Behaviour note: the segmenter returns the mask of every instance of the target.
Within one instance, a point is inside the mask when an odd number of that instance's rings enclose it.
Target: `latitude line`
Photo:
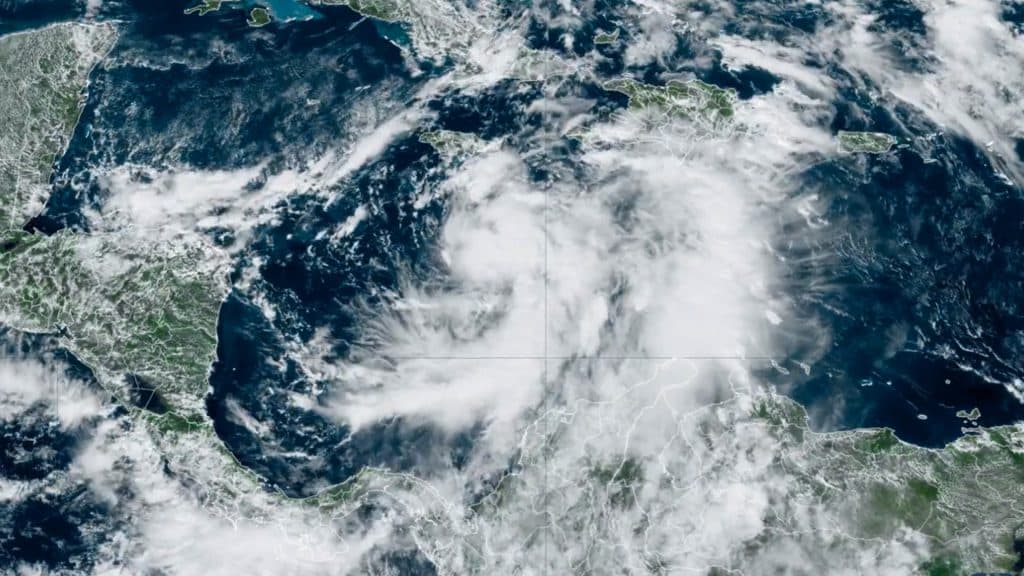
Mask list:
[[[486,356],[385,356],[389,360],[498,360],[520,361],[525,360],[574,360],[645,361],[692,360],[727,360],[750,361],[780,361],[784,359],[768,356],[703,355],[655,356],[638,356],[626,355],[622,356],[606,355],[587,355],[567,356],[539,355],[508,355]]]

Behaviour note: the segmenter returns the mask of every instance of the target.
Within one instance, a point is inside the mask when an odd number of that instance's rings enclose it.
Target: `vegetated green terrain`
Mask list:
[[[264,8],[256,7],[251,10],[247,23],[251,27],[261,27],[271,23],[271,18],[269,12]]]
[[[219,10],[225,2],[229,2],[233,0],[203,0],[198,4],[184,10],[184,14],[195,14],[202,16],[214,11]]]
[[[144,241],[143,235],[117,231],[92,234],[65,231],[49,236],[25,232],[21,228],[42,206],[49,194],[49,180],[55,157],[63,150],[84,106],[88,74],[110,49],[117,37],[113,28],[105,25],[63,24],[0,37],[0,72],[13,81],[0,84],[0,214],[0,322],[17,330],[55,334],[77,357],[94,369],[105,387],[131,406],[126,378],[145,383],[147,402],[165,409],[168,423],[178,418],[193,422],[204,417],[203,400],[207,387],[207,372],[215,354],[217,313],[226,290],[225,281],[215,269],[216,256],[203,242],[185,237],[159,241]]]
[[[319,0],[318,3],[329,5],[347,6],[352,10],[362,15],[384,21],[393,22],[409,19],[413,12],[413,4],[407,0]]]
[[[630,108],[639,110],[652,109],[660,110],[669,115],[685,117],[696,115],[715,120],[728,120],[733,116],[736,93],[730,89],[725,89],[697,80],[684,81],[671,80],[664,86],[651,85],[628,78],[620,78],[604,83],[603,89],[628,95]]]
[[[982,571],[1010,571],[1019,558],[1015,547],[1015,533],[1024,523],[1024,431],[1019,426],[976,430],[941,449],[927,449],[903,443],[889,429],[867,429],[820,434],[810,432],[803,408],[781,396],[760,401],[754,411],[755,417],[768,423],[772,436],[780,442],[778,465],[792,474],[804,490],[792,507],[793,513],[805,505],[831,511],[848,538],[880,543],[919,533],[930,551],[931,559],[918,566],[921,574],[967,574]]]
[[[873,132],[862,132],[840,131],[837,136],[840,151],[850,153],[864,153],[877,154],[889,151],[896,142],[894,137],[888,134]]]
[[[173,413],[186,418],[203,413],[202,400],[207,388],[207,371],[215,356],[217,311],[227,289],[224,281],[209,271],[203,245],[182,239],[179,244],[142,242],[123,234],[83,235],[67,232],[46,236],[18,231],[6,234],[0,242],[0,321],[24,331],[58,333],[71,351],[102,374],[110,385],[127,373],[147,380]]]
[[[599,45],[604,44],[613,44],[618,40],[620,33],[620,29],[616,29],[612,32],[599,32],[595,35],[594,39],[594,43]]]
[[[49,193],[48,184],[55,158],[65,147],[77,122],[84,103],[84,92],[90,70],[112,46],[115,36],[114,29],[107,25],[79,25],[61,24],[27,32],[10,34],[0,38],[0,103],[0,231],[21,228],[25,222],[41,210]]]
[[[419,136],[419,141],[432,147],[437,153],[446,158],[452,158],[473,153],[486,146],[486,142],[474,134],[448,130],[433,130],[422,132]]]

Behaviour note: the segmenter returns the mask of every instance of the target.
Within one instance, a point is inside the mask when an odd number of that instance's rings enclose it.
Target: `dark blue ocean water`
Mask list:
[[[92,552],[112,537],[116,521],[114,511],[108,503],[91,491],[86,483],[62,483],[60,478],[67,473],[76,454],[93,436],[100,417],[86,419],[70,427],[62,427],[56,411],[60,396],[59,392],[54,396],[35,402],[0,419],[0,478],[7,482],[42,482],[13,504],[0,507],[0,570],[13,570],[20,563],[33,564],[46,568],[60,568],[85,571],[93,562]],[[89,369],[58,346],[58,342],[52,337],[27,335],[0,329],[0,355],[7,361],[29,360],[47,365],[102,397],[102,391]],[[123,417],[125,411],[114,411],[111,417]]]
[[[143,2],[126,6],[110,16],[122,20],[120,38],[107,65],[93,72],[89,101],[67,151],[58,164],[53,195],[34,226],[49,231],[69,226],[84,228],[83,208],[101,205],[104,192],[95,179],[93,166],[131,163],[159,167],[184,164],[200,169],[226,169],[270,161],[270,170],[294,166],[336,144],[348,120],[357,88],[387,80],[402,88],[407,75],[397,48],[380,37],[372,24],[343,7],[325,11],[314,21],[251,29],[240,11],[225,9],[202,16],[184,15],[177,3]],[[230,47],[226,55],[217,53],[219,42]]]
[[[939,446],[958,437],[964,424],[954,412],[980,407],[983,425],[1011,423],[1024,416],[1022,406],[1003,386],[1024,376],[1024,311],[1021,307],[1024,275],[1024,204],[1020,189],[1000,179],[984,153],[968,141],[948,135],[926,137],[938,130],[914,112],[899,105],[884,107],[862,101],[851,91],[838,103],[833,129],[876,130],[896,135],[906,147],[886,156],[869,157],[864,163],[848,158],[821,164],[804,176],[808,187],[823,194],[830,207],[826,218],[845,233],[826,246],[809,246],[804,255],[827,251],[839,255],[822,268],[805,271],[808,282],[815,274],[826,288],[802,294],[803,309],[825,321],[835,337],[831,348],[793,392],[796,398],[810,407],[824,405],[829,426],[891,426],[901,438],[923,445]],[[842,407],[837,417],[828,405]]]
[[[34,0],[30,1],[18,0],[1,0],[0,5],[0,35],[43,26],[53,22],[69,20],[81,17],[85,11],[84,3],[73,0]]]
[[[327,482],[341,481],[368,464],[409,470],[461,464],[478,430],[450,437],[426,425],[411,425],[399,420],[383,423],[350,437],[347,429],[318,414],[291,405],[288,393],[309,394],[314,385],[292,361],[285,359],[285,338],[310,339],[317,328],[328,328],[336,343],[332,352],[335,362],[367,353],[368,336],[362,332],[368,320],[386,308],[390,295],[399,291],[399,272],[425,286],[443,287],[443,265],[437,250],[445,206],[439,199],[415,209],[414,200],[421,181],[440,176],[430,168],[438,160],[430,148],[411,137],[393,145],[379,160],[358,173],[329,200],[314,196],[293,199],[275,224],[259,229],[250,253],[264,259],[255,288],[281,311],[272,322],[241,293],[232,294],[220,312],[218,358],[210,380],[214,391],[209,403],[219,432],[242,462],[274,479],[275,486],[291,494],[308,494]],[[275,422],[273,438],[259,438],[230,417],[231,406],[240,407],[259,420]],[[319,232],[332,229],[349,218],[361,205],[367,207],[368,215],[341,244]],[[286,364],[283,372],[267,362],[268,358]],[[316,454],[311,460],[295,453]]]

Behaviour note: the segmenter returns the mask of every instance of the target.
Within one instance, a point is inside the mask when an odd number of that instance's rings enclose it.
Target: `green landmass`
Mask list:
[[[64,24],[0,37],[0,72],[13,81],[0,83],[0,195],[0,322],[19,331],[55,334],[70,351],[95,370],[104,387],[124,401],[126,373],[136,375],[155,385],[160,398],[171,406],[172,415],[192,420],[205,413],[202,400],[207,388],[206,377],[216,346],[215,326],[220,302],[226,292],[225,281],[213,271],[211,251],[200,241],[181,239],[171,242],[147,242],[126,233],[81,234],[65,230],[51,236],[23,232],[22,227],[46,201],[53,162],[65,145],[85,103],[84,93],[89,73],[111,48],[117,35],[110,25]]]
[[[453,2],[449,0],[308,0],[312,5],[345,6],[359,14],[378,21],[401,25],[402,33],[387,34],[391,42],[401,50],[410,51],[416,58],[440,63],[445,61],[464,62],[474,41],[503,20],[499,6],[492,3],[475,3]]]
[[[596,34],[594,39],[594,43],[598,45],[608,44],[612,44],[617,42],[621,30],[617,29],[610,33],[601,31]]]
[[[697,80],[684,81],[672,80],[662,86],[648,84],[627,78],[622,78],[606,82],[602,87],[606,90],[622,93],[628,97],[630,108],[638,110],[657,109],[671,116],[686,117],[698,116],[715,121],[729,119],[734,115],[735,91],[731,89],[725,89]]]
[[[385,21],[392,22],[402,19],[404,15],[398,0],[349,0],[348,5],[351,9],[362,15]]]
[[[209,264],[211,258],[203,244],[180,239],[176,244],[145,242],[123,233],[83,235],[65,231],[49,236],[19,232],[6,233],[0,241],[0,320],[22,331],[62,334],[61,341],[84,362],[103,373],[112,392],[119,393],[116,386],[126,373],[136,374],[156,385],[160,396],[178,416],[189,418],[203,413],[207,371],[214,358],[216,343],[216,321],[220,303],[226,293],[226,282],[213,273]]]
[[[861,132],[839,131],[837,137],[840,152],[851,153],[859,153],[878,154],[888,152],[896,142],[895,138],[889,134],[873,132]]]
[[[642,486],[644,476],[642,464],[635,459],[628,457],[620,462],[608,465],[597,464],[590,471],[591,477],[599,486],[603,486],[608,500],[614,507],[625,508],[635,505],[635,495],[634,490]]]
[[[403,20],[408,20],[411,14],[411,6],[402,0],[318,0],[317,3],[325,5],[345,6],[357,13],[364,16],[388,22],[395,22]]]
[[[860,439],[857,447],[860,450],[875,453],[884,452],[902,445],[891,429],[881,429],[869,434],[865,435]]]
[[[977,420],[981,417],[981,412],[976,406],[969,411],[961,410],[957,411],[955,415],[959,418],[962,418],[973,422]]]
[[[261,27],[267,25],[271,20],[270,13],[264,8],[256,7],[251,10],[247,23],[251,27]]]
[[[199,4],[184,10],[184,14],[188,15],[195,14],[202,16],[214,11],[218,11],[224,3],[234,1],[232,0],[202,0]]]
[[[64,146],[85,102],[83,93],[90,69],[107,53],[116,38],[113,27],[75,24],[56,26],[0,37],[0,71],[13,81],[0,84],[0,193],[0,324],[22,332],[50,334],[92,370],[100,384],[149,432],[176,475],[193,480],[204,496],[206,508],[238,512],[246,495],[247,516],[264,517],[272,507],[290,504],[291,499],[265,491],[259,477],[239,464],[215,433],[205,407],[210,367],[216,356],[218,311],[228,289],[223,256],[200,238],[187,235],[143,234],[131,229],[85,233],[64,230],[49,236],[20,229],[33,214],[23,192],[31,184],[39,206],[45,201],[54,158]],[[126,376],[144,379],[160,400],[161,411],[133,403]],[[345,505],[342,487],[334,487],[310,502],[323,509]],[[358,493],[354,481],[343,485],[351,497]],[[385,485],[395,480],[383,473],[379,475]],[[216,9],[220,2],[206,2],[207,9]]]
[[[19,228],[41,209],[49,193],[49,179],[56,158],[65,147],[76,125],[84,103],[84,92],[91,69],[113,46],[116,34],[110,25],[60,24],[32,31],[10,34],[0,37],[0,100],[3,104],[0,108],[0,232]]]
[[[563,549],[555,565],[574,567],[579,574],[608,574],[607,565],[627,567],[626,558],[642,556],[642,566],[657,573],[681,573],[705,564],[707,574],[818,573],[804,568],[871,566],[862,563],[896,549],[894,558],[907,563],[905,574],[968,574],[980,571],[1010,571],[1018,558],[1016,547],[1024,538],[1024,426],[980,430],[937,450],[902,443],[890,430],[867,429],[822,433],[811,431],[804,408],[786,397],[774,395],[742,396],[682,413],[679,420],[659,422],[675,433],[662,448],[646,433],[643,440],[628,440],[638,415],[603,402],[592,411],[560,412],[530,428],[546,430],[532,443],[522,444],[515,475],[506,475],[473,506],[469,525],[525,543],[540,523],[574,545]],[[683,539],[699,539],[702,531],[750,514],[760,515],[755,527],[738,519],[734,526],[746,536],[718,556],[693,560]],[[620,454],[610,459],[595,454],[618,445]],[[443,525],[438,533],[459,531]],[[470,537],[467,548],[481,545]]]
[[[488,144],[484,140],[471,133],[447,130],[433,130],[422,132],[419,136],[419,141],[430,146],[438,153],[448,159],[452,159],[477,152]]]
[[[926,449],[901,442],[890,430],[861,429],[847,432],[811,433],[806,421],[780,423],[771,413],[797,414],[804,410],[791,400],[778,396],[765,400],[777,408],[755,407],[754,416],[767,422],[780,444],[780,464],[795,474],[797,492],[802,484],[814,497],[807,504],[838,512],[849,537],[885,541],[911,529],[925,536],[933,557],[921,565],[919,574],[941,574],[964,567],[980,570],[1009,570],[1018,557],[1013,545],[1015,531],[1024,521],[1024,429],[1017,427],[992,428],[965,436],[942,449]]]

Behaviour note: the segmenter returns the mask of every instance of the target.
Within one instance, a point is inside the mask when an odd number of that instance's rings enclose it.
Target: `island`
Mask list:
[[[619,39],[620,29],[616,29],[612,32],[598,31],[594,39],[594,43],[598,45],[615,43]]]
[[[419,141],[430,146],[443,157],[450,159],[459,156],[474,153],[486,146],[487,142],[474,134],[470,133],[448,130],[429,130],[421,133],[418,137]]]
[[[648,84],[629,78],[620,78],[603,83],[604,90],[625,94],[628,98],[629,108],[636,110],[657,109],[671,116],[689,117],[698,116],[715,121],[731,119],[734,114],[735,90],[726,89],[694,79],[687,81],[671,80],[663,86]]]
[[[955,414],[958,418],[961,418],[973,422],[981,418],[981,414],[980,409],[974,406],[970,411],[962,410],[957,411]]]
[[[201,0],[200,4],[184,10],[184,14],[188,15],[195,14],[202,16],[214,11],[218,11],[222,6],[223,3],[233,1],[235,0]]]
[[[271,22],[271,18],[269,13],[266,8],[258,7],[254,7],[251,11],[248,19],[247,20],[247,24],[251,27],[256,27],[256,28],[264,26]]]
[[[856,153],[879,154],[888,152],[896,142],[896,138],[886,133],[874,132],[838,131],[837,138],[839,151],[845,153]]]

